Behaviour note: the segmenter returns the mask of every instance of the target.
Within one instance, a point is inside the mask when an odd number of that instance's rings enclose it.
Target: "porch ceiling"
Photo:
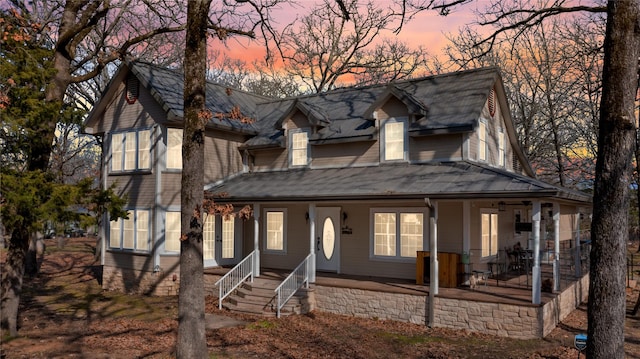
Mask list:
[[[557,187],[534,179],[498,169],[469,162],[455,162],[455,163],[421,164],[400,164],[365,167],[291,170],[287,171],[245,173],[215,186],[207,186],[206,196],[215,198],[221,202],[303,201],[341,200],[356,199],[403,199],[428,197],[438,199],[509,198],[553,198],[581,202],[590,202],[592,197],[583,193]]]

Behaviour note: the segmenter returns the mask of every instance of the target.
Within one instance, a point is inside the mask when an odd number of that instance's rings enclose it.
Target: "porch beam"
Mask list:
[[[539,200],[535,201],[533,201],[532,210],[532,224],[533,246],[533,254],[534,264],[532,268],[532,304],[541,304],[541,282],[540,259],[540,231],[541,209],[541,204]]]
[[[309,242],[310,247],[309,276],[309,283],[315,283],[316,279],[316,255],[315,251],[316,245],[315,239],[316,235],[316,231],[315,227],[316,223],[316,214],[315,216],[316,204],[310,203],[308,208],[309,220]]]
[[[259,202],[253,205],[254,227],[254,252],[255,256],[253,261],[254,267],[253,269],[255,278],[260,276],[260,266],[259,233],[259,229],[260,217],[261,211]]]
[[[553,292],[560,292],[560,207],[558,203],[553,203],[553,212],[554,234],[554,250],[553,273]]]

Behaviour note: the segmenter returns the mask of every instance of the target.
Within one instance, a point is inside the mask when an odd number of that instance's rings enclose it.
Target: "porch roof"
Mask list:
[[[552,198],[589,203],[592,197],[584,193],[554,186],[535,179],[480,164],[463,161],[461,162],[418,164],[382,164],[378,166],[366,167],[308,169],[268,172],[256,172],[246,173],[217,184],[207,186],[205,195],[220,202],[318,201],[373,199],[419,199],[427,197],[434,199],[514,198],[522,199],[533,198]]]

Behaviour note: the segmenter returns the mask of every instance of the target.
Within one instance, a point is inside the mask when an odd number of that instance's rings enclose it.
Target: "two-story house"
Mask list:
[[[580,214],[590,212],[590,196],[538,181],[518,144],[499,70],[491,67],[377,85],[339,89],[325,93],[282,99],[266,98],[209,82],[207,89],[207,107],[215,115],[207,125],[204,174],[206,195],[239,208],[248,204],[254,212],[251,220],[209,215],[204,224],[204,258],[206,267],[233,265],[252,252],[258,267],[291,270],[307,257],[311,258],[313,277],[316,272],[415,279],[419,251],[456,253],[466,258],[472,269],[484,269],[497,258],[500,249],[519,243],[541,254],[552,242],[555,249],[564,240],[574,245]],[[86,131],[103,139],[103,186],[116,183],[119,192],[128,195],[129,218],[103,222],[103,287],[134,292],[176,293],[179,260],[183,74],[137,61],[123,64],[86,122]],[[540,228],[554,228],[550,236],[542,239]],[[238,121],[241,116],[252,121]]]

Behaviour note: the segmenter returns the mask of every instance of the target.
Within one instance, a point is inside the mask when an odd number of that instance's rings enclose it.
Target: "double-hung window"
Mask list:
[[[182,170],[182,153],[183,131],[182,129],[168,128],[167,131],[167,139],[166,146],[167,144],[166,168],[169,169]]]
[[[498,135],[498,166],[503,167],[505,166],[505,134],[503,129],[501,128]]]
[[[120,218],[110,222],[110,228],[109,247],[113,249],[144,251],[149,251],[149,211],[137,209],[135,210],[129,210],[127,219]]]
[[[306,166],[308,163],[308,144],[308,132],[304,130],[296,130],[294,131],[290,131],[289,145],[290,157],[290,164],[293,168],[293,166]]]
[[[270,252],[285,252],[286,246],[286,210],[282,209],[269,209],[265,211],[265,233],[264,250]]]
[[[149,170],[151,166],[150,155],[151,129],[140,130],[121,132],[111,134],[111,172],[121,172],[141,170]]]
[[[487,150],[488,152],[487,145],[488,129],[487,122],[483,119],[479,121],[478,136],[478,159],[481,161],[487,161]]]
[[[425,229],[424,214],[421,210],[405,209],[371,209],[372,223],[372,252],[374,257],[387,258],[415,258],[417,251],[423,250],[424,237]]]
[[[407,151],[405,131],[406,121],[395,119],[388,119],[383,122],[383,138],[382,159],[384,161],[392,161],[405,160]]]
[[[494,210],[485,209],[481,211],[481,253],[482,257],[496,256],[498,252],[498,213]]]
[[[165,252],[180,252],[181,221],[181,212],[178,211],[174,212],[166,212],[165,217]]]

